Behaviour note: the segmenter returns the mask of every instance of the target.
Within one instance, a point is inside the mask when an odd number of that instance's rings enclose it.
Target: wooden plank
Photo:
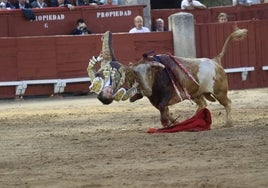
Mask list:
[[[0,98],[3,99],[15,98],[16,97],[15,94],[15,86],[9,86],[5,87],[0,87]]]
[[[219,39],[218,34],[216,31],[216,28],[214,24],[208,24],[208,28],[209,38],[208,37],[209,41],[208,39],[209,45],[209,56],[207,56],[207,58],[211,58],[215,57],[218,53],[217,48],[217,43],[218,37]],[[217,40],[215,40],[216,38]]]
[[[45,38],[47,37],[35,38],[26,37],[24,38],[17,38],[17,45],[18,49],[17,56],[18,76],[18,80],[23,80],[44,79],[55,78],[57,74],[56,66],[55,65],[56,55],[54,38]]]
[[[268,20],[264,20],[266,21],[257,21],[256,24],[256,38],[257,44],[262,44],[260,45],[256,45],[257,59],[258,65],[259,67],[268,66],[267,60],[268,56],[268,38],[267,34],[268,28]],[[258,75],[258,83],[263,87],[268,87],[268,71],[260,71]]]
[[[199,47],[200,53],[198,57],[208,57],[210,56],[209,51],[210,47],[208,42],[206,41],[209,41],[209,34],[211,33],[208,33],[208,26],[203,24],[201,25],[200,23],[199,28],[200,26],[200,31],[199,35],[200,39],[200,45]]]
[[[256,68],[256,72],[255,70],[253,74],[250,74],[249,79],[249,84],[251,85],[245,85],[245,89],[248,86],[253,87],[257,87],[259,78],[259,74],[261,73],[261,68],[258,64],[258,63],[257,59],[256,54],[255,37],[257,33],[256,34],[255,26],[255,22],[253,21],[249,21],[251,22],[243,23],[243,24],[247,25],[248,33],[247,39],[248,41],[248,64],[254,64]]]
[[[28,85],[24,96],[42,96],[46,95],[47,96],[52,96],[50,95],[54,94],[54,88],[53,84],[46,84],[44,85]]]
[[[17,59],[17,43],[15,38],[5,38],[1,40],[0,45],[0,52],[1,50],[0,57],[0,81],[4,81],[8,80],[10,81],[17,80],[18,78]]]
[[[196,51],[196,57],[200,57],[201,55],[201,42],[200,35],[201,31],[200,33],[201,28],[199,27],[202,27],[198,24],[195,24],[195,37]]]
[[[67,84],[64,90],[64,93],[71,93],[76,95],[77,93],[77,95],[80,94],[85,94],[90,93],[89,90],[89,82],[85,82],[87,83],[75,83]]]
[[[0,36],[8,36],[9,31],[8,28],[9,27],[4,27],[8,25],[8,15],[1,15],[0,18],[1,27],[0,28]],[[1,13],[3,11],[7,11],[9,10],[5,10],[1,9]]]
[[[87,36],[69,36],[61,37],[56,39],[56,51],[57,55],[56,60],[57,73],[57,77],[61,78],[76,77],[78,74],[82,77],[87,75],[86,68],[88,64],[89,60],[92,56],[98,56],[101,50],[101,35],[89,35]]]
[[[142,54],[152,51],[153,51],[157,54],[163,53],[167,53],[174,54],[173,46],[172,33],[170,32],[166,32],[160,33],[157,32],[153,33],[147,33],[134,35],[135,39],[134,47],[136,48],[136,55],[135,59],[140,59],[142,56]],[[146,43],[144,40],[146,37]]]
[[[127,65],[131,62],[135,61],[136,59],[136,53],[130,53],[130,51],[135,51],[134,42],[135,38],[133,35],[135,34],[123,33],[115,34],[113,37],[113,41],[114,53],[117,60],[121,63]]]

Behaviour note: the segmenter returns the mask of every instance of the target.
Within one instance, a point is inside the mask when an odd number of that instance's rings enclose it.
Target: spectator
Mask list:
[[[111,0],[103,0],[101,1],[105,4],[103,5],[110,5],[108,6],[113,5],[112,3],[114,2]]]
[[[44,0],[36,0],[31,3],[32,8],[44,8],[48,7],[48,6]]]
[[[85,6],[92,5],[97,7],[99,5],[103,5],[104,3],[100,0],[77,0],[75,1],[77,6]]]
[[[0,9],[8,9],[8,10],[16,8],[7,0],[0,0]]]
[[[58,5],[57,0],[48,0],[48,6],[51,7],[57,7]]]
[[[72,10],[76,7],[75,6],[71,4],[68,0],[57,0],[57,6],[60,7],[67,7],[71,10]]]
[[[118,0],[101,0],[102,3],[106,5],[118,5]]]
[[[260,4],[261,2],[261,0],[248,0],[246,1],[250,4]]]
[[[220,13],[218,16],[218,22],[221,23],[228,22],[228,15],[225,13]]]
[[[203,4],[196,0],[183,0],[181,3],[181,9],[191,10],[196,9],[206,9],[207,7]]]
[[[150,30],[146,27],[143,26],[143,18],[140,16],[136,16],[134,19],[134,23],[135,27],[130,30],[129,33],[139,33],[150,32]]]
[[[76,0],[76,5],[79,6],[86,6],[91,4],[93,2],[90,0]]]
[[[14,5],[15,8],[17,9],[32,8],[30,4],[25,1],[27,0],[18,0]]]
[[[100,0],[93,0],[92,3],[92,5],[103,5],[104,3]]]
[[[75,29],[70,33],[73,35],[80,35],[91,34],[93,33],[89,30],[87,28],[85,21],[82,19],[78,19],[77,21],[77,25]]]
[[[248,6],[249,5],[255,4],[259,4],[262,2],[259,0],[237,0],[237,4],[242,5]]]
[[[158,18],[157,20],[156,18],[155,25],[155,29],[154,27],[153,31],[160,32],[167,31],[167,30],[164,26],[164,20],[160,18]]]

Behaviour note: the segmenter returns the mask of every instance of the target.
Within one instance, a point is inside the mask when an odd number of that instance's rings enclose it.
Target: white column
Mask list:
[[[233,6],[237,5],[237,0],[232,0],[232,2]]]
[[[184,12],[180,12],[169,16],[168,20],[169,22],[169,30],[173,32],[174,53],[175,56],[186,57],[196,57],[195,35],[194,18],[192,14]]]

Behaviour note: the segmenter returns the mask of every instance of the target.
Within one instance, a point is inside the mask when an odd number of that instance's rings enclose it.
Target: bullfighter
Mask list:
[[[102,50],[98,57],[92,57],[89,62],[87,69],[88,75],[92,84],[89,87],[90,91],[95,93],[98,95],[97,97],[102,103],[107,105],[112,103],[113,100],[118,101],[124,101],[128,99],[132,102],[140,98],[143,98],[141,94],[137,92],[137,88],[138,84],[136,83],[132,74],[132,71],[126,66],[117,61],[115,58],[112,46],[112,32],[108,31],[103,34],[102,40]],[[99,63],[100,67],[96,72],[96,68]],[[126,90],[123,86],[130,87]]]

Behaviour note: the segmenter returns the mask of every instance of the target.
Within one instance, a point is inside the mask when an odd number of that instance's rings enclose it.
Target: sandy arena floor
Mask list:
[[[225,120],[225,111],[219,103],[209,103],[208,107],[212,114],[212,130],[201,132],[184,132],[168,134],[149,134],[145,132],[151,127],[161,127],[159,119],[159,113],[149,102],[147,97],[134,103],[126,102],[114,103],[108,106],[102,105],[94,96],[36,99],[17,101],[4,100],[0,101],[0,188],[100,188],[121,187],[156,188],[267,188],[268,184],[268,88],[263,89],[236,91],[230,91],[229,95],[232,100],[234,127],[230,128],[222,128]],[[171,111],[175,114],[179,114],[181,120],[191,117],[196,107],[188,101],[172,106]]]

